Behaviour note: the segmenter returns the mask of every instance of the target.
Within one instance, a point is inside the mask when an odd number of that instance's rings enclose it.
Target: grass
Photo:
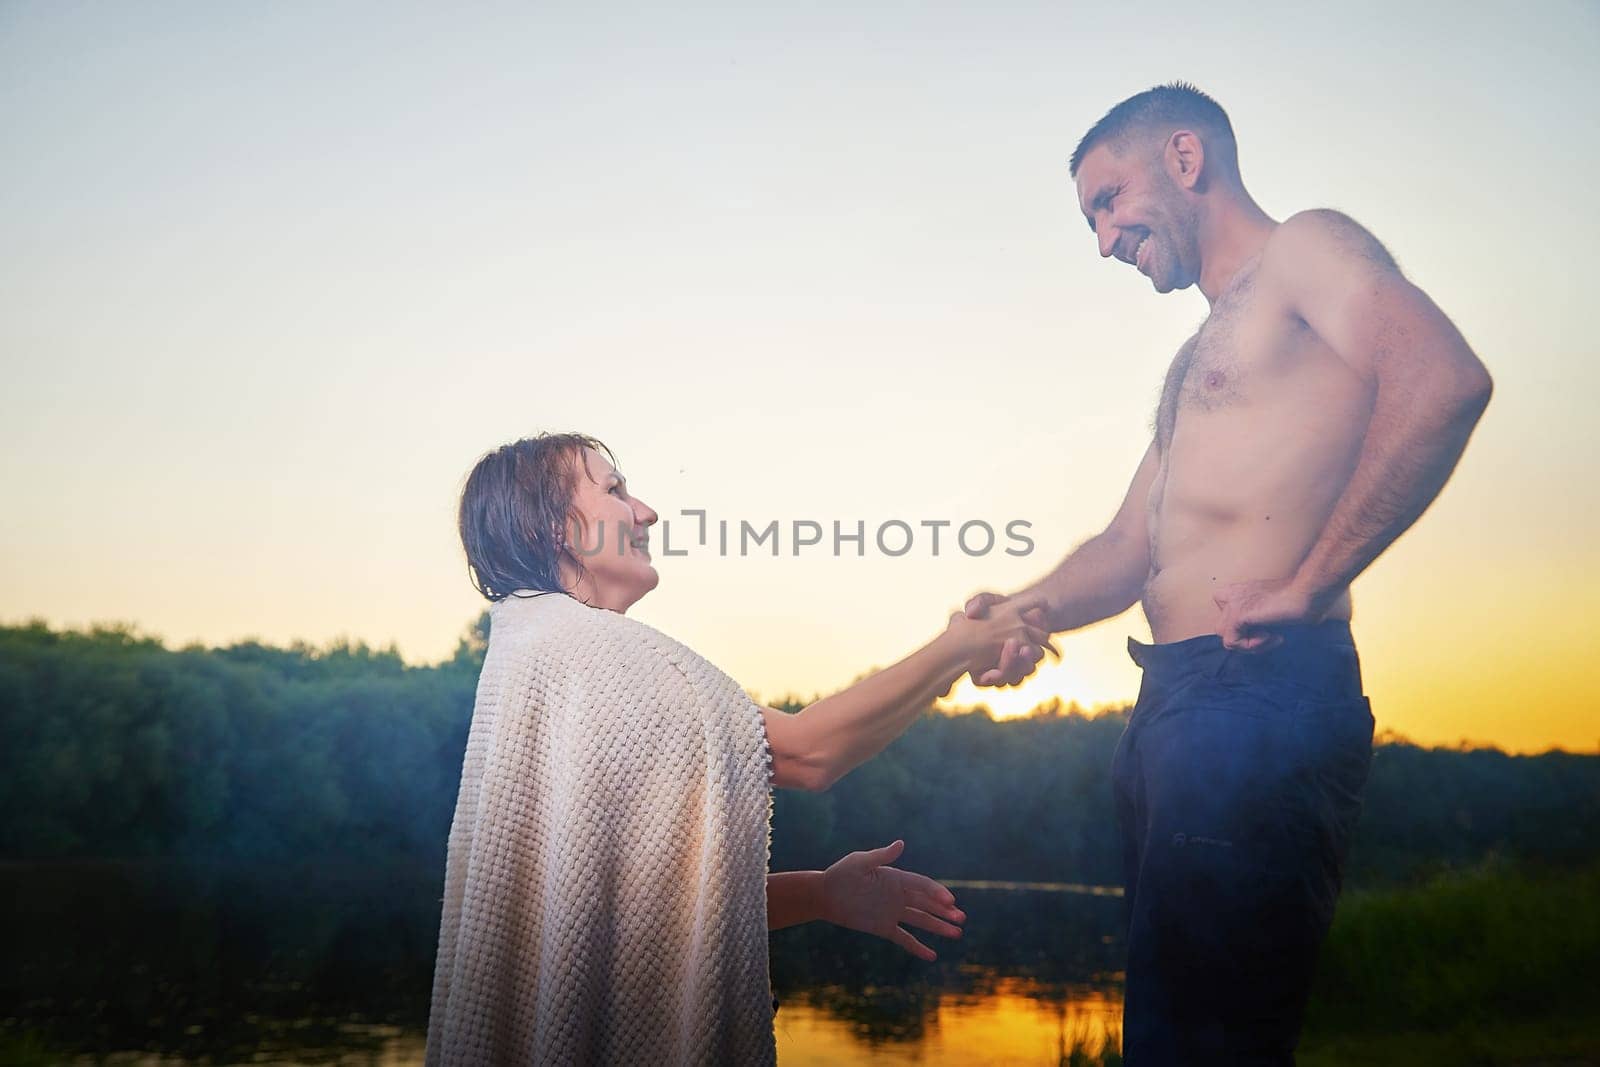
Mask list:
[[[0,1062],[11,1067],[56,1067],[61,1061],[61,1054],[31,1029],[17,1032],[0,1031]]]
[[[1449,1030],[1307,1036],[1296,1057],[1299,1067],[1492,1067],[1583,1067],[1600,1064],[1600,1028],[1592,1016],[1566,1015],[1516,1022],[1465,1022]]]
[[[1065,1037],[1058,1061],[1058,1067],[1122,1067],[1120,1028],[1102,1024],[1097,1031],[1088,1022],[1082,1022],[1072,1034]]]
[[[1600,1064],[1600,866],[1574,871],[1527,871],[1495,866],[1439,878],[1417,887],[1351,893],[1343,900],[1323,952],[1300,1060],[1311,1067],[1338,1064],[1479,1065]]]
[[[1300,1067],[1600,1067],[1600,866],[1578,871],[1529,872],[1494,866],[1470,872],[1443,875],[1419,886],[1347,893],[1322,954],[1313,1004],[1297,1058]],[[1060,1056],[1060,1067],[1121,1067],[1114,1035],[1075,1034]]]

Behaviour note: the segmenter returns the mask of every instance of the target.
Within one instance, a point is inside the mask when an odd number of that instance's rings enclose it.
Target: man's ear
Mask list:
[[[1171,134],[1164,148],[1163,162],[1170,176],[1180,187],[1195,191],[1203,191],[1199,186],[1204,171],[1205,149],[1203,142],[1197,134],[1187,129],[1179,129]]]

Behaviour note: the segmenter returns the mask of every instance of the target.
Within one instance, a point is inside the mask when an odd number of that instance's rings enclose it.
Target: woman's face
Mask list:
[[[629,493],[625,482],[604,455],[592,448],[586,448],[580,456],[566,536],[567,547],[582,565],[582,572],[567,558],[562,561],[563,584],[575,597],[589,604],[622,613],[660,582],[648,550],[648,527],[658,520],[657,512]]]

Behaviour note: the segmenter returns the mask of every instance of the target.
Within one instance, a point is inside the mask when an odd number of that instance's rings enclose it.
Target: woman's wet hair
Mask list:
[[[584,468],[584,449],[593,448],[615,461],[608,447],[589,435],[574,433],[543,433],[504,445],[483,456],[468,475],[461,495],[458,524],[472,585],[489,601],[500,601],[519,589],[542,593],[564,592],[560,571],[563,558],[582,571],[580,558],[567,546],[566,533],[579,470]]]

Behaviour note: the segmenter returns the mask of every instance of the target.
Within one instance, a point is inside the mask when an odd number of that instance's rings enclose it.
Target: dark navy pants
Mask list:
[[[1348,623],[1332,621],[1282,628],[1283,644],[1264,652],[1228,651],[1215,634],[1157,646],[1129,640],[1130,654],[1144,670],[1139,697],[1114,757],[1112,776],[1123,846],[1129,926],[1123,1056],[1128,1067],[1292,1064],[1319,947],[1329,928],[1370,762],[1373,721]]]

